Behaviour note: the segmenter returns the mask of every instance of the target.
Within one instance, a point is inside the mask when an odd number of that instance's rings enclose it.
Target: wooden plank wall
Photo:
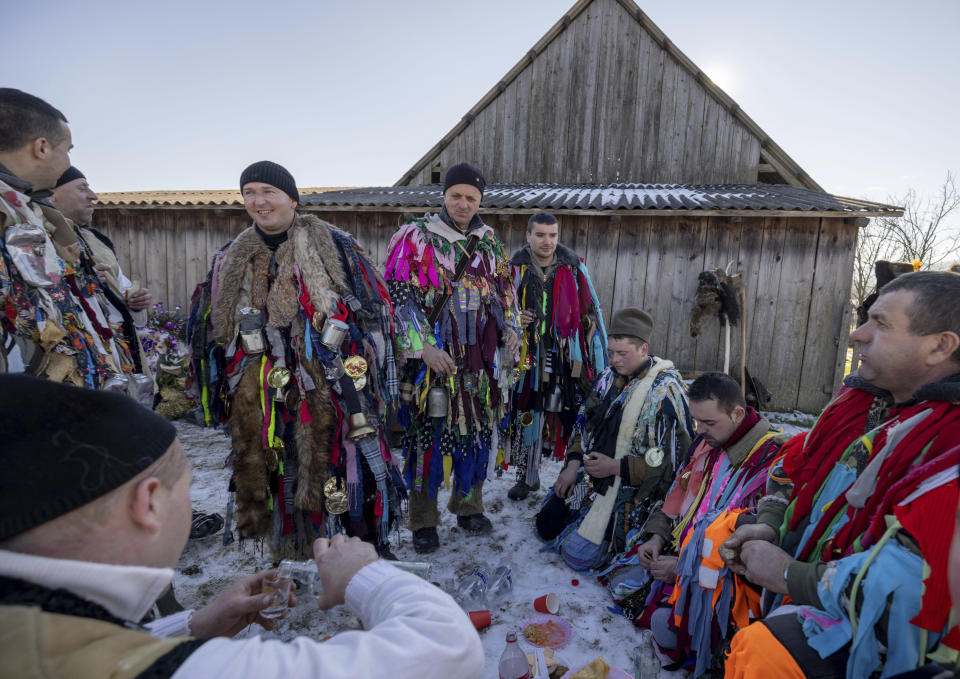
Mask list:
[[[839,384],[849,329],[848,297],[856,228],[840,219],[749,217],[739,221],[725,217],[571,216],[561,216],[561,240],[586,259],[606,318],[623,306],[642,306],[656,319],[651,348],[686,371],[720,370],[723,362],[723,332],[716,317],[703,320],[699,338],[690,338],[690,316],[700,271],[731,266],[746,271],[748,367],[774,395],[773,409],[816,412]],[[100,209],[96,215],[96,225],[115,241],[123,270],[148,288],[169,307],[187,305],[194,286],[205,277],[212,254],[250,222],[240,210],[147,210],[125,211]],[[377,266],[382,267],[389,238],[405,217],[399,212],[356,211],[313,212],[357,236]],[[485,216],[512,252],[523,245],[528,215],[489,214]],[[739,327],[731,333],[731,369],[739,371]]]
[[[616,0],[598,0],[592,3],[441,151],[440,155],[407,184],[430,184],[432,167],[439,162],[443,169],[464,160],[480,166],[489,182],[508,183],[550,182],[567,183],[648,182],[661,183],[756,183],[761,142],[698,83],[693,75],[661,47]]]

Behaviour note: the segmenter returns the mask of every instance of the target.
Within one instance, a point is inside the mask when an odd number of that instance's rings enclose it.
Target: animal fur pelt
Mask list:
[[[240,309],[249,305],[265,310],[269,326],[290,328],[293,336],[303,336],[303,320],[300,316],[295,264],[316,311],[326,314],[336,311],[338,299],[350,291],[332,233],[332,226],[310,215],[299,215],[285,242],[272,254],[253,227],[241,233],[226,251],[220,272],[218,297],[211,302],[215,341],[225,344],[234,338]],[[270,536],[272,520],[267,504],[270,490],[262,442],[263,419],[259,387],[260,361],[250,359],[232,396],[230,423],[235,458],[234,469],[238,528],[246,538]],[[296,361],[308,372],[316,388],[304,393],[311,421],[303,422],[296,416],[293,423],[292,453],[296,455],[297,489],[293,502],[295,507],[310,511],[323,511],[323,485],[327,475],[330,444],[336,424],[336,413],[322,367],[315,360],[308,363],[301,344]],[[271,256],[277,261],[277,271],[272,285],[268,285]],[[299,403],[288,401],[288,412],[299,413]],[[291,390],[287,399],[295,399],[299,391]]]
[[[236,491],[236,522],[241,535],[248,538],[265,537],[269,535],[271,526],[271,516],[267,504],[269,490],[261,440],[262,417],[255,417],[260,410],[258,385],[259,377],[258,362],[252,362],[241,379],[232,397],[230,424],[234,455],[234,480]]]
[[[898,276],[906,273],[910,273],[914,271],[912,263],[906,262],[894,262],[879,260],[874,264],[876,283],[875,289],[863,302],[857,309],[858,325],[861,325],[867,321],[869,309],[879,296],[879,291],[888,283]]]
[[[690,330],[691,337],[697,337],[700,333],[700,325],[703,319],[719,315],[721,323],[738,324],[740,316],[740,306],[737,300],[736,288],[738,284],[742,286],[742,273],[730,277],[723,268],[712,271],[705,271],[699,274],[696,295],[691,315]]]
[[[330,232],[334,226],[311,215],[298,215],[294,225],[288,232],[288,239],[278,247],[275,254],[278,266],[276,281],[267,293],[267,275],[271,252],[252,226],[240,233],[227,250],[220,270],[219,295],[213,302],[211,315],[214,329],[213,339],[222,346],[234,338],[240,309],[246,306],[267,307],[269,324],[280,328],[289,325],[298,313],[296,289],[292,264],[297,263],[314,308],[325,315],[335,311],[338,298],[347,293],[349,289],[337,249]]]

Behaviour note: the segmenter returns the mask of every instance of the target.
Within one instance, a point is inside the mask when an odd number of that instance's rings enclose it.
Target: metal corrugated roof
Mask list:
[[[99,200],[94,204],[99,207],[146,207],[157,206],[202,207],[218,206],[229,207],[242,207],[243,203],[239,190],[163,190],[155,191],[108,192],[99,194]],[[348,187],[309,187],[299,189],[300,195],[309,194],[314,195],[329,191],[341,191]]]
[[[839,212],[861,215],[896,215],[903,212],[899,207],[842,197],[798,187],[782,185],[680,185],[620,183],[607,185],[501,184],[487,185],[481,206],[485,209],[611,211],[633,210],[684,211],[708,210],[713,211]],[[302,196],[301,201],[305,206],[338,207],[428,208],[440,206],[442,186],[436,184],[415,186],[399,186],[334,190]]]

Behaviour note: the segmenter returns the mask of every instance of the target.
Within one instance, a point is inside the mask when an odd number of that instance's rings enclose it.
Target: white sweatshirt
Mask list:
[[[393,679],[478,679],[483,672],[484,656],[480,640],[468,617],[448,594],[411,574],[404,572],[381,560],[365,566],[351,580],[346,591],[346,607],[363,621],[365,630],[344,632],[322,643],[302,636],[291,642],[255,638],[239,640],[216,638],[197,648],[173,675],[173,679],[233,679],[281,677],[288,679],[303,677],[326,679],[375,677]],[[129,620],[139,620],[173,577],[170,569],[109,565],[32,556],[0,550],[0,573],[50,587],[61,587],[104,606],[114,615]],[[167,620],[186,623],[188,615],[180,614]]]

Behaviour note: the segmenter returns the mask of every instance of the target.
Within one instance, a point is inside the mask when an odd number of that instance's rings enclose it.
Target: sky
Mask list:
[[[406,2],[169,0],[165,2],[35,0],[6,4],[0,55],[0,84],[35,93],[63,111],[70,121],[75,147],[71,157],[98,191],[232,188],[246,164],[267,158],[287,166],[302,186],[391,186],[493,86],[573,4],[573,0],[421,0]],[[641,0],[640,6],[681,50],[726,90],[751,117],[828,192],[883,201],[912,187],[922,194],[933,193],[949,171],[960,172],[960,135],[956,131],[960,101],[960,3],[955,0],[809,0],[789,3],[781,0]]]

